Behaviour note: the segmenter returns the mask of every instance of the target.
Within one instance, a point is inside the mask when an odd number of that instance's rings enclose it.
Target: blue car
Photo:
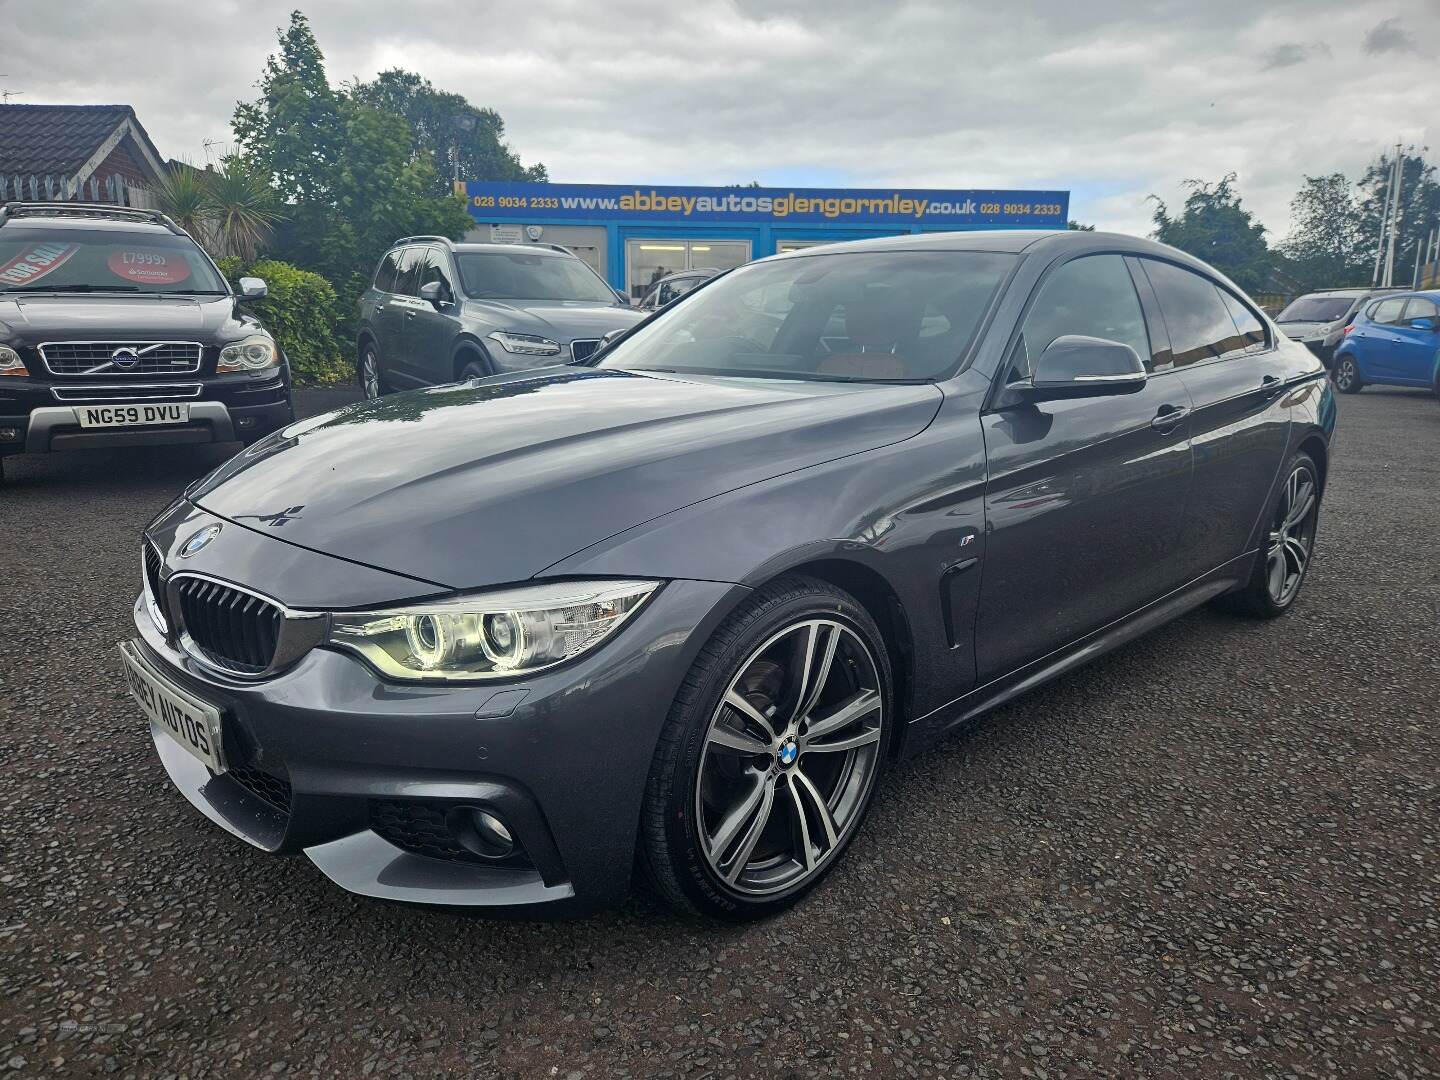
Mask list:
[[[1344,393],[1355,393],[1370,384],[1432,388],[1440,396],[1440,291],[1426,291],[1387,296],[1372,302],[1357,316],[1336,349],[1332,370],[1337,389]]]

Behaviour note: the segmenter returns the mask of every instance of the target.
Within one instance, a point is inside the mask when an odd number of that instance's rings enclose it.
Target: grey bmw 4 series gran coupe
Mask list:
[[[623,898],[636,866],[672,905],[729,920],[760,917],[793,902],[825,876],[857,833],[886,764],[920,750],[977,714],[1207,601],[1267,618],[1293,606],[1311,561],[1336,409],[1321,363],[1212,268],[1158,243],[1097,233],[987,232],[874,239],[765,259],[713,280],[575,365],[505,374],[400,394],[289,425],[195,484],[144,531],[134,639],[121,644],[125,672],[171,781],[204,816],[259,849],[303,853],[341,887],[374,897],[458,905],[588,910]]]

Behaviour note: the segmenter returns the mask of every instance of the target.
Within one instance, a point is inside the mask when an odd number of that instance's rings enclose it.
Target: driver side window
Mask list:
[[[1023,321],[1021,333],[1011,353],[1007,383],[1031,378],[1038,356],[1057,338],[1066,335],[1082,335],[1120,342],[1131,346],[1150,370],[1151,351],[1143,313],[1129,272],[1121,255],[1106,254],[1080,257],[1061,266],[1046,278]]]

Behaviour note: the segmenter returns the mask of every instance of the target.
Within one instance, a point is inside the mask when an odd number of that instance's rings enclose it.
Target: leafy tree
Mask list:
[[[1367,256],[1373,255],[1373,242],[1367,246],[1363,216],[1353,186],[1341,172],[1324,176],[1306,176],[1304,184],[1291,201],[1292,228],[1289,236],[1276,248],[1287,261],[1287,269],[1303,289],[1330,288],[1369,283],[1372,266],[1367,265]]]
[[[334,170],[339,159],[344,132],[340,122],[340,98],[329,85],[324,66],[324,57],[305,17],[299,10],[292,12],[288,28],[278,32],[280,51],[268,58],[259,86],[261,97],[255,102],[237,104],[232,124],[238,142],[247,149],[260,169],[267,171],[286,198],[300,204],[323,202],[331,194]]]
[[[1214,184],[1195,179],[1183,181],[1189,190],[1182,213],[1172,216],[1164,202],[1154,195],[1149,197],[1156,203],[1153,219],[1156,227],[1155,238],[1202,259],[1227,275],[1247,292],[1263,292],[1275,264],[1265,238],[1265,228],[1242,206],[1235,188],[1236,174],[1230,173]]]
[[[288,28],[279,33],[280,50],[269,58],[259,84],[260,98],[237,106],[233,123],[236,137],[248,160],[267,177],[283,202],[286,224],[275,233],[276,257],[322,275],[335,285],[341,317],[347,325],[355,318],[355,301],[369,273],[385,249],[399,236],[420,233],[460,238],[472,225],[463,200],[451,194],[437,176],[432,154],[416,152],[416,137],[405,115],[375,107],[351,93],[332,90],[325,73],[324,57],[304,16],[296,10]]]
[[[1067,230],[1074,231],[1095,231],[1095,225],[1083,223],[1076,220],[1072,219],[1067,222]]]
[[[549,179],[544,165],[523,166],[517,154],[504,143],[504,122],[494,110],[476,107],[460,94],[439,90],[418,74],[397,68],[382,72],[371,82],[356,82],[348,88],[352,100],[404,117],[412,131],[411,154],[431,158],[435,179],[433,193],[439,195],[448,192],[457,166],[460,180],[545,181]]]
[[[1440,186],[1435,177],[1435,167],[1427,162],[1415,146],[1402,150],[1402,177],[1396,247],[1395,280],[1397,284],[1410,284],[1417,244],[1423,244],[1440,217]],[[1382,153],[1367,169],[1358,183],[1363,244],[1368,246],[1368,267],[1364,281],[1368,282],[1374,270],[1374,256],[1380,237],[1382,216],[1390,195],[1391,173],[1395,157]]]

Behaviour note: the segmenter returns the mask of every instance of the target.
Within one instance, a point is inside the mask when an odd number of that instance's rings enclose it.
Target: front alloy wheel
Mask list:
[[[658,890],[676,906],[729,919],[756,918],[784,908],[821,879],[853,836],[865,812],[884,760],[890,720],[888,662],[872,619],[852,598],[824,583],[794,577],[765,588],[720,629],[697,661],[662,733],[647,791],[646,860]]]
[[[765,641],[742,665],[712,716],[700,769],[695,808],[705,858],[715,874],[736,891],[760,897],[786,889],[819,872],[858,819],[876,769],[883,722],[878,666],[857,633],[835,620],[817,619],[794,623]]]

